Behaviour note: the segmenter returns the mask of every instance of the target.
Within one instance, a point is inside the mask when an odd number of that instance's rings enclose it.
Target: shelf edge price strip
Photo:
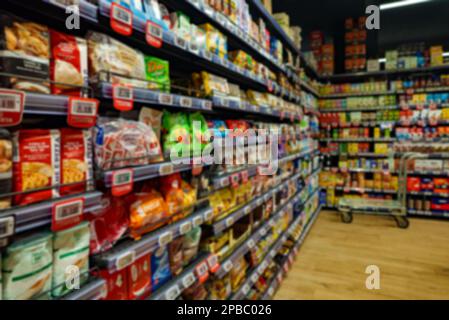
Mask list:
[[[132,34],[133,26],[133,16],[132,12],[128,9],[122,6],[117,3],[112,3],[110,9],[110,25],[113,30],[118,33],[122,35],[128,36]]]
[[[22,121],[26,96],[24,92],[16,90],[0,89],[0,127],[6,127],[15,126],[21,123]]]
[[[94,126],[96,122],[97,118],[99,102],[97,99],[92,99],[76,97],[69,97],[68,112],[67,119],[67,123],[71,126],[77,128],[90,128]]]
[[[114,108],[120,111],[129,111],[133,109],[134,105],[134,95],[133,90],[131,87],[118,85],[113,85],[113,102]]]
[[[130,193],[133,189],[134,175],[134,171],[131,169],[121,169],[123,170],[118,170],[113,172],[112,177],[112,195],[117,197],[125,195]]]
[[[60,201],[53,204],[52,209],[52,221],[51,230],[55,232],[67,229],[75,226],[80,223],[83,219],[84,206],[85,202],[83,197],[78,198]]]

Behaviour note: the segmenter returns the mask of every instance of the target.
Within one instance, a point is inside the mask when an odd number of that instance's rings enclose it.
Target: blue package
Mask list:
[[[169,27],[165,21],[163,19],[164,11],[168,10],[156,0],[142,0],[143,2],[144,7],[147,19],[157,24],[165,30],[169,30]]]
[[[162,247],[157,250],[152,254],[151,259],[152,283],[152,290],[153,292],[162,286],[171,279],[172,275],[171,274],[169,262],[169,255],[168,251],[166,247]]]

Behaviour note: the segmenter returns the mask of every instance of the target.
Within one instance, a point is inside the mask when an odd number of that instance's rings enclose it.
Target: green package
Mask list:
[[[165,155],[172,154],[176,154],[179,159],[185,156],[189,157],[191,148],[191,131],[190,126],[187,115],[183,113],[170,113],[165,110],[163,117],[162,126],[163,134],[163,147]]]
[[[191,131],[192,141],[193,145],[201,145],[201,152],[205,147],[210,139],[209,127],[206,120],[202,114],[198,112],[189,114],[189,122],[192,132]]]
[[[149,56],[145,56],[145,64],[146,78],[149,82],[149,89],[162,91],[165,92],[170,92],[170,79],[169,66],[169,62],[155,57]]]

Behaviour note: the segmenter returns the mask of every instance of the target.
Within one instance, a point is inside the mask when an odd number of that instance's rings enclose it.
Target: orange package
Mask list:
[[[161,185],[160,189],[165,199],[168,208],[168,212],[170,216],[175,215],[182,212],[183,208],[184,200],[184,194],[181,188],[182,181],[181,177],[179,173],[177,173],[164,177],[160,178]]]
[[[60,188],[60,195],[66,195],[92,190],[93,185],[92,155],[91,134],[89,130],[79,130],[66,128],[61,130],[61,184],[65,185],[69,184],[69,186],[64,186]]]
[[[151,191],[153,192],[142,194],[136,194],[136,200],[130,205],[130,222],[131,236],[136,239],[140,239],[141,235],[156,229],[167,223],[169,216],[167,206],[162,196],[156,191]]]
[[[14,200],[16,205],[25,205],[42,201],[59,196],[58,188],[50,188],[60,184],[60,134],[58,130],[20,130],[14,134],[14,142],[16,154],[14,158],[14,191],[23,193],[15,196]],[[39,191],[29,192],[29,191],[40,189]]]

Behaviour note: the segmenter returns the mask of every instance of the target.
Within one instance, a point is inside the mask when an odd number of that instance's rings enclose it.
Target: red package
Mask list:
[[[138,259],[131,265],[127,268],[128,274],[128,296],[130,300],[142,300],[148,297],[150,293],[151,289],[151,255],[149,254]]]
[[[16,151],[14,158],[14,170],[13,168],[14,188],[14,192],[27,192],[31,190],[47,188],[46,190],[20,194],[14,197],[15,204],[20,205],[25,205],[38,202],[57,197],[59,196],[58,188],[48,188],[60,185],[60,172],[59,168],[60,158],[60,134],[58,130],[20,130],[14,134],[14,147]]]
[[[419,192],[421,189],[421,182],[420,178],[414,177],[408,177],[407,180],[407,190],[410,191],[414,191]]]
[[[50,71],[50,78],[52,82],[51,91],[54,94],[62,94],[76,96],[81,96],[81,87],[87,86],[88,72],[87,44],[86,40],[52,30],[50,30],[51,48]]]
[[[100,270],[99,275],[102,278],[106,281],[107,289],[107,296],[103,299],[108,300],[128,300],[128,273],[126,268],[122,270],[118,271],[111,274],[108,270]]]
[[[90,131],[86,130],[79,130],[66,128],[61,130],[61,185],[74,184],[69,186],[61,187],[60,191],[61,195],[67,195],[77,193],[81,193],[92,189],[93,185],[92,153],[91,136]]]
[[[128,229],[129,221],[128,215],[129,217],[128,207],[123,198],[107,196],[106,194],[102,201],[103,209],[96,212],[86,213],[86,217],[90,222],[91,237],[90,244],[90,251],[92,255],[109,249],[123,236]]]

